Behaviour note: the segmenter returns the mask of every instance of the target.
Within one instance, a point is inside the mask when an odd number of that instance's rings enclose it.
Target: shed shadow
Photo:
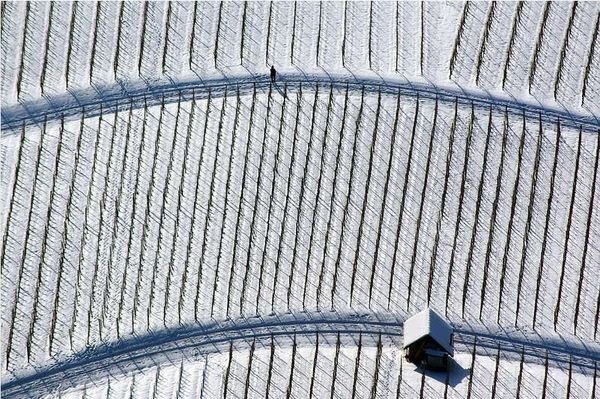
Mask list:
[[[470,375],[471,369],[466,369],[453,359],[451,357],[449,361],[449,366],[448,370],[444,371],[436,371],[428,369],[423,368],[419,366],[415,369],[419,372],[426,376],[434,379],[442,383],[452,387],[456,387],[459,384],[469,375]]]

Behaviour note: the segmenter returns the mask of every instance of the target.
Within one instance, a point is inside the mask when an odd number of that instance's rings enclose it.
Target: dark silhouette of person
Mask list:
[[[276,71],[273,65],[272,65],[270,69],[270,79],[272,83],[275,83],[276,77]]]

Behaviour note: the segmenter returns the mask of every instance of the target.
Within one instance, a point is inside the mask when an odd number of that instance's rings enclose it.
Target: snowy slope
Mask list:
[[[6,397],[53,395],[69,397],[246,397],[368,397],[513,396],[594,397],[597,393],[600,256],[599,170],[600,146],[600,6],[596,3],[366,3],[251,2],[193,3],[35,3],[3,2],[2,7],[0,207],[2,288],[2,388]],[[459,332],[455,367],[449,374],[424,373],[403,361],[399,347],[403,319],[429,305],[446,316]],[[266,74],[273,63],[279,71],[278,83],[271,85]]]

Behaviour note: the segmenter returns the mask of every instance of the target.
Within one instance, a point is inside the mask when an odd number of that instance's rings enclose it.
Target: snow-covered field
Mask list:
[[[7,397],[401,397],[596,397],[599,391],[600,223],[600,66],[600,3],[482,3],[300,2],[264,3],[2,2],[0,193],[2,324],[2,392]],[[458,332],[455,363],[450,373],[423,372],[401,358],[402,320],[428,305],[446,316]],[[273,63],[279,72],[276,85],[270,84],[267,71]]]

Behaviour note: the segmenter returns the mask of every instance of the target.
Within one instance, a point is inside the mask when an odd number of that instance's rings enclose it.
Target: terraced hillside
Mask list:
[[[272,3],[2,2],[0,194],[2,321],[2,390],[5,397],[75,397],[590,397],[598,396],[600,277],[600,121],[600,7],[599,3],[459,2],[442,3],[292,2]],[[446,316],[457,332],[455,363],[449,373],[423,372],[401,357],[402,321],[428,305]],[[279,71],[274,85],[267,76],[271,64]]]

